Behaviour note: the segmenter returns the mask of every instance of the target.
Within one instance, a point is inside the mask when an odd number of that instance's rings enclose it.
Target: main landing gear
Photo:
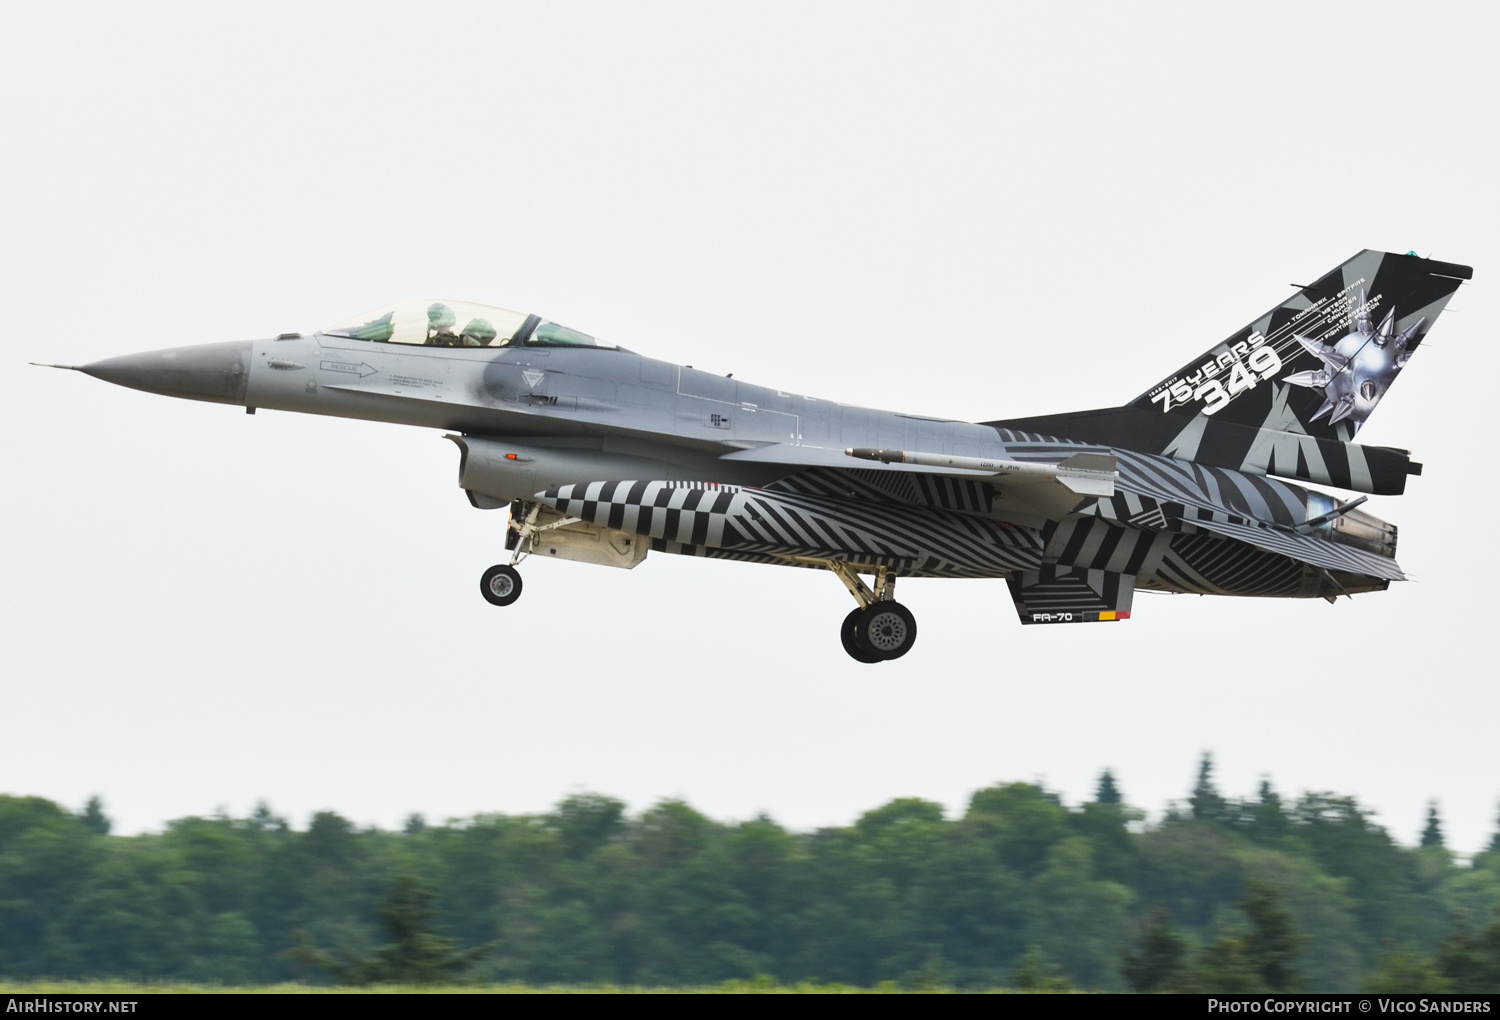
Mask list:
[[[883,567],[877,572],[875,589],[871,589],[848,564],[829,560],[825,565],[843,581],[860,605],[845,618],[840,629],[840,638],[846,653],[861,663],[873,663],[896,659],[907,653],[914,643],[917,629],[913,614],[904,606],[893,599],[895,579]]]
[[[540,503],[527,504],[517,501],[511,506],[511,517],[507,527],[505,547],[512,552],[510,563],[492,566],[482,573],[480,585],[482,595],[490,604],[502,607],[511,605],[520,597],[522,590],[522,578],[515,565],[531,553],[538,534],[578,522],[580,518],[566,517],[546,525],[536,524],[541,510]]]

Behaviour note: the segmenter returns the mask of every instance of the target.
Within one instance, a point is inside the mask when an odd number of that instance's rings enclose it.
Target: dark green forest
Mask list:
[[[480,815],[437,825],[413,816],[401,832],[358,828],[334,812],[319,813],[300,831],[262,804],[250,818],[184,817],[157,834],[116,837],[98,799],[76,813],[45,799],[0,796],[0,975],[12,978],[119,978],[224,983],[468,980],[547,984],[704,985],[749,978],[873,985],[1172,990],[1500,990],[1500,832],[1485,853],[1465,862],[1446,849],[1435,807],[1417,847],[1398,841],[1352,798],[1314,792],[1285,802],[1268,783],[1244,800],[1220,795],[1205,756],[1189,798],[1149,826],[1106,771],[1091,802],[1072,806],[1035,783],[1000,785],[975,792],[961,818],[926,800],[900,799],[870,811],[849,827],[792,833],[766,817],[735,823],[715,822],[680,801],[664,801],[632,817],[620,801],[596,794],[572,795],[546,815]]]

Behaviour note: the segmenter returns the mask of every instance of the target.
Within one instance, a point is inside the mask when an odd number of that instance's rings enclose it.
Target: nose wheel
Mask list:
[[[501,607],[510,605],[519,598],[522,590],[522,582],[520,574],[512,565],[495,565],[486,570],[481,577],[481,591],[483,596],[490,604]]]
[[[535,547],[537,535],[580,522],[581,518],[565,516],[546,524],[538,524],[543,509],[541,503],[525,503],[517,499],[511,505],[504,547],[512,552],[510,564],[491,566],[481,577],[481,592],[486,601],[497,606],[508,606],[517,600],[521,594],[522,582],[515,565],[531,553]]]

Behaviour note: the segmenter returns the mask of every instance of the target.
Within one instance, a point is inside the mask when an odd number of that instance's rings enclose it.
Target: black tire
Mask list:
[[[869,664],[883,660],[871,650],[861,644],[857,634],[857,628],[859,620],[864,610],[856,607],[845,619],[841,627],[840,635],[845,652],[859,662]]]
[[[520,596],[522,589],[521,575],[512,567],[507,565],[494,565],[484,572],[481,579],[481,591],[483,596],[490,604],[503,607],[514,603]]]
[[[884,661],[896,659],[907,653],[914,643],[917,631],[914,616],[905,606],[893,601],[880,601],[862,611],[855,628],[856,637],[860,644]]]

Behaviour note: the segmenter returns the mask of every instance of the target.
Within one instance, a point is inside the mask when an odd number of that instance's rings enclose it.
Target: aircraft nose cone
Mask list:
[[[191,399],[237,404],[245,403],[252,346],[250,340],[152,351],[110,358],[79,367],[79,371],[94,377],[115,384],[154,393]]]

